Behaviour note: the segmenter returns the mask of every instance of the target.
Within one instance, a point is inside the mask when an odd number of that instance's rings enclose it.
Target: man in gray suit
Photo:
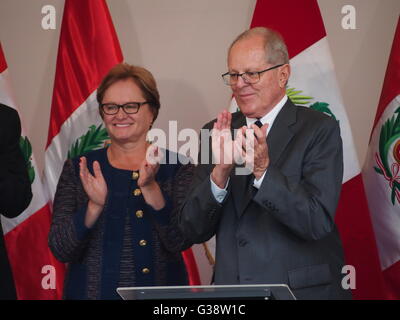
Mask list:
[[[287,284],[298,299],[344,299],[352,297],[350,291],[342,288],[341,284],[344,261],[341,243],[334,219],[342,182],[343,168],[342,142],[337,121],[322,113],[308,108],[296,106],[286,97],[286,87],[290,74],[289,60],[286,46],[280,35],[272,30],[264,28],[254,28],[243,33],[235,39],[228,51],[228,71],[222,78],[230,86],[241,111],[231,114],[225,110],[216,119],[205,125],[204,129],[214,129],[211,141],[213,155],[218,160],[216,165],[200,163],[197,167],[194,182],[181,212],[181,228],[189,239],[196,243],[201,243],[216,235],[215,284]],[[245,128],[253,128],[255,137],[253,155],[246,160],[253,173],[249,175],[238,175],[238,166],[227,161],[230,156],[229,146],[244,147],[236,138],[233,142],[232,129],[239,129],[238,136],[246,136]],[[244,148],[240,152],[244,158],[250,150]]]

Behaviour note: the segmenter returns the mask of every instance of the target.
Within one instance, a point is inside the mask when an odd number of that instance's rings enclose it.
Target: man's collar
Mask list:
[[[248,127],[252,124],[256,122],[258,120],[260,120],[263,125],[266,123],[270,123],[270,124],[274,121],[276,117],[287,101],[288,99],[287,95],[285,94],[283,98],[279,101],[277,105],[276,105],[265,115],[261,118],[260,119],[254,118],[250,118],[246,117],[246,123]]]

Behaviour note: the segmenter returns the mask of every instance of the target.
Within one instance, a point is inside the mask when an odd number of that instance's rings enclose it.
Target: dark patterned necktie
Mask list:
[[[263,126],[262,122],[258,119],[254,124],[260,128]]]
[[[259,127],[260,128],[261,128],[263,124],[261,122],[258,118],[257,121],[253,124]],[[256,136],[255,131],[254,133],[255,138]]]

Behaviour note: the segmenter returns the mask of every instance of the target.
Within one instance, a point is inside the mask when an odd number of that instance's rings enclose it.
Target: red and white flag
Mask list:
[[[14,278],[18,299],[56,299],[61,297],[61,291],[63,280],[63,272],[64,266],[57,261],[53,256],[48,247],[47,240],[51,219],[48,201],[45,196],[39,173],[33,156],[31,144],[22,127],[22,134],[20,140],[20,146],[27,165],[33,196],[31,203],[25,211],[16,218],[10,219],[1,216],[1,221],[8,255]],[[5,57],[0,42],[0,102],[13,108],[18,110],[11,86],[8,69]]]
[[[103,78],[113,66],[123,61],[123,56],[107,5],[104,0],[93,1],[87,0],[78,1],[74,0],[66,0],[64,9],[58,53],[48,138],[45,157],[45,176],[51,199],[53,199],[64,162],[68,158],[73,158],[94,149],[103,147],[108,135],[98,111],[98,104],[96,98],[96,90]],[[191,284],[199,284],[197,269],[190,248],[183,255],[188,271]]]
[[[107,6],[104,0],[94,1],[86,0],[80,1],[66,0],[63,14],[58,53],[48,136],[45,157],[45,176],[51,197],[53,199],[64,162],[68,158],[72,158],[94,149],[102,147],[108,136],[98,112],[98,104],[96,100],[96,90],[102,79],[114,65],[122,62],[123,58],[120,47]]]
[[[380,258],[381,268],[387,289],[388,297],[392,299],[400,299],[400,19],[399,19],[393,42],[377,112],[374,123],[367,157],[362,172],[378,249]]]
[[[342,190],[335,220],[337,224],[344,247],[346,264],[355,267],[356,288],[352,290],[354,299],[382,299],[386,297],[383,280],[380,270],[379,258],[372,226],[359,163],[356,153],[351,130],[336,78],[335,72],[324,25],[317,0],[258,0],[254,12],[251,27],[263,26],[271,28],[281,33],[287,44],[292,71],[287,90],[288,97],[297,105],[303,105],[325,113],[336,119],[339,123],[343,142],[344,164],[344,173]],[[236,110],[237,106],[234,101],[231,106],[231,110]],[[350,270],[345,268],[343,276]]]

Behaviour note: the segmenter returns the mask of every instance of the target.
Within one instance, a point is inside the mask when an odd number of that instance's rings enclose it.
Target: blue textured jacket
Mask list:
[[[69,263],[65,282],[64,299],[118,299],[116,287],[166,285],[186,285],[188,281],[184,264],[180,252],[192,245],[183,236],[177,228],[179,207],[183,200],[188,185],[192,178],[193,166],[180,164],[176,154],[165,150],[166,164],[161,164],[156,179],[160,186],[166,201],[165,207],[158,211],[147,205],[137,184],[138,172],[113,168],[107,159],[107,148],[89,152],[86,156],[89,169],[92,173],[92,163],[97,159],[108,187],[108,194],[104,209],[95,225],[89,229],[84,224],[88,198],[82,186],[79,176],[79,158],[66,161],[58,184],[54,202],[54,213],[49,238],[49,246],[58,260]]]

